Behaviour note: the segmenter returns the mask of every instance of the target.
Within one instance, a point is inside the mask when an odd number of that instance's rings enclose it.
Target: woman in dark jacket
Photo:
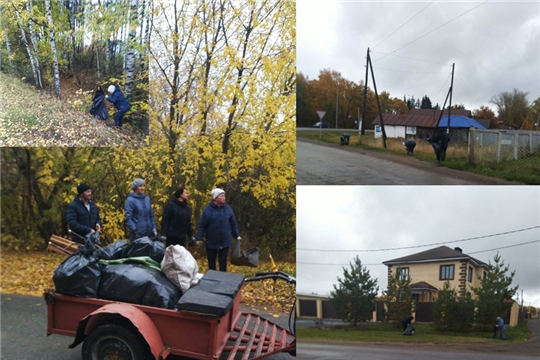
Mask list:
[[[227,272],[227,259],[228,251],[232,243],[232,237],[240,239],[236,218],[230,206],[226,204],[225,191],[216,187],[211,192],[212,200],[204,209],[198,224],[198,229],[196,238],[197,242],[202,241],[204,235],[206,235],[206,246],[209,269],[216,270],[216,258],[219,263],[219,270]]]
[[[106,95],[107,100],[113,104],[117,111],[114,116],[114,125],[120,128],[122,127],[124,115],[130,110],[130,105],[124,96],[121,90],[113,85],[108,86],[108,92],[111,93],[111,96]]]
[[[192,239],[193,235],[193,231],[191,221],[192,212],[187,203],[189,196],[188,191],[183,186],[175,191],[174,197],[166,206],[163,213],[161,228],[162,239],[165,240],[166,246],[175,245],[185,246],[186,238]]]

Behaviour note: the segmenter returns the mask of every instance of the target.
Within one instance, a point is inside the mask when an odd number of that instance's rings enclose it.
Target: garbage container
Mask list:
[[[349,143],[350,135],[347,133],[343,133],[340,139],[341,139],[341,145],[348,145]]]

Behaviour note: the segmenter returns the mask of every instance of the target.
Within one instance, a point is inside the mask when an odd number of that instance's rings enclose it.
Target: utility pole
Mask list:
[[[365,82],[364,87],[365,85],[364,94],[363,104],[362,117],[360,123],[360,130],[359,143],[360,141],[360,136],[364,134],[365,132],[364,127],[366,108],[367,99],[368,79],[368,68],[369,62],[368,64],[369,51],[369,47],[367,50],[366,61],[366,63],[365,68],[366,66]]]
[[[336,122],[335,127],[337,130],[338,118],[338,82],[336,79]]]
[[[387,140],[384,124],[383,118],[377,91],[375,79],[374,77],[374,73],[371,60],[370,58],[369,51],[368,52],[368,61],[370,68],[374,85],[374,88],[377,105],[381,124],[381,128],[383,141],[383,146],[386,150],[387,149],[386,138]]]
[[[450,97],[448,113],[447,134],[449,134],[450,130],[451,115],[452,97],[453,89],[454,73],[454,69],[455,63],[453,63],[452,68],[451,84],[450,89],[450,93],[449,91]]]

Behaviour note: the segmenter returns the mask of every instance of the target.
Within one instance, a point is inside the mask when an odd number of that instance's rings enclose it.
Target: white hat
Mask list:
[[[225,192],[225,191],[219,188],[216,188],[211,191],[211,193],[212,199],[216,199],[220,194],[224,194]]]
[[[115,87],[114,85],[110,85],[107,90],[109,93],[113,93],[115,91]]]

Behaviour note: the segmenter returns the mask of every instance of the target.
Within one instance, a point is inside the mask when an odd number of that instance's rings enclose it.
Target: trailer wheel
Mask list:
[[[85,360],[145,360],[153,358],[150,353],[146,343],[142,337],[137,333],[122,326],[110,324],[106,324],[97,327],[88,334],[84,341],[82,349],[82,358]]]

